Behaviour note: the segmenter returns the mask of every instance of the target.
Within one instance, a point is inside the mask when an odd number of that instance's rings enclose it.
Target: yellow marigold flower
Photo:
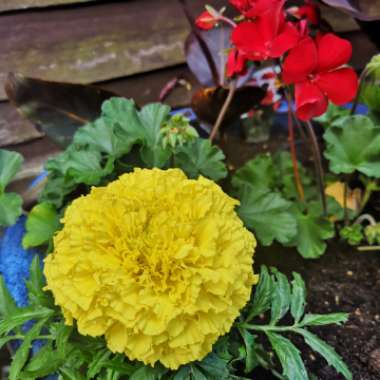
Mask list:
[[[168,368],[177,369],[180,365],[204,358],[211,350],[218,337],[228,332],[240,311],[249,300],[252,286],[258,280],[252,271],[253,255],[256,242],[252,234],[245,228],[233,208],[239,203],[225,194],[217,184],[202,177],[197,180],[189,180],[181,170],[136,169],[133,173],[127,174],[105,187],[93,188],[89,195],[77,199],[67,208],[63,220],[64,228],[55,236],[53,253],[45,259],[45,273],[47,280],[47,288],[53,292],[56,303],[61,307],[67,323],[72,325],[74,318],[82,335],[105,336],[110,351],[126,354],[130,360],[138,360],[152,365],[158,361]]]

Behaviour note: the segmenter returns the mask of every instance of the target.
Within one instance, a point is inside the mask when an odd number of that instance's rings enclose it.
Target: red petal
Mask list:
[[[318,56],[319,62],[318,67],[319,71],[327,71],[335,69],[347,63],[350,59],[352,55],[352,46],[350,42],[335,35],[331,33],[328,33],[319,38],[317,42],[318,48]]]
[[[213,28],[216,25],[217,21],[208,11],[204,11],[196,20],[195,23],[197,27],[204,30],[208,30]]]
[[[235,49],[232,50],[231,50],[228,56],[227,63],[227,77],[231,77],[237,74],[244,74],[246,70],[246,58]]]
[[[307,121],[314,117],[319,116],[326,112],[328,104],[328,100],[317,86],[312,83],[307,81],[300,83],[296,84],[295,89],[296,113],[298,118],[303,121]]]
[[[316,79],[316,83],[318,86],[334,104],[338,105],[342,105],[353,100],[357,94],[358,88],[358,78],[356,72],[351,68],[342,68],[337,70],[329,72],[319,74]]]
[[[309,37],[306,37],[294,48],[290,51],[287,57],[284,62],[283,67],[283,72],[282,76],[283,80],[286,84],[295,83],[305,81],[308,75],[312,73],[316,70],[317,66],[317,50],[315,42]]]
[[[257,23],[246,21],[237,25],[233,30],[231,38],[232,42],[240,52],[247,55],[249,59],[255,60],[259,60],[266,59],[266,53],[265,40],[261,34],[260,30],[258,27]]]
[[[299,32],[294,25],[290,23],[286,23],[282,31],[272,42],[271,55],[272,58],[278,58],[282,56],[286,52],[295,46],[299,40],[300,36]]]

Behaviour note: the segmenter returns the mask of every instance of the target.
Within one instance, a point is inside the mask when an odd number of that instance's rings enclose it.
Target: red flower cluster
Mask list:
[[[304,5],[285,9],[286,0],[228,0],[242,15],[241,20],[233,29],[231,36],[232,47],[227,60],[227,76],[243,75],[246,71],[247,63],[251,61],[258,62],[274,60],[283,66],[282,78],[284,85],[294,85],[297,117],[305,121],[322,114],[327,110],[329,100],[338,106],[351,101],[355,96],[358,89],[358,80],[357,75],[353,69],[346,66],[351,57],[352,48],[350,43],[330,33],[312,38],[309,34],[309,24],[315,28],[319,21],[319,12],[313,0],[306,0]],[[214,27],[219,20],[215,20],[209,13],[205,11],[197,21],[197,25],[205,29]]]

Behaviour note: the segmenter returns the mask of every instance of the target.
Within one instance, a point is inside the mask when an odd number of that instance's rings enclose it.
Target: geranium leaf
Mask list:
[[[253,318],[265,312],[270,309],[271,305],[272,297],[273,283],[271,275],[269,274],[266,266],[262,266],[260,271],[259,282],[254,291],[254,297],[249,309],[249,315],[247,319],[249,322]]]
[[[331,346],[330,346],[315,335],[308,331],[303,329],[297,329],[296,331],[304,337],[305,341],[312,349],[320,354],[327,362],[331,366],[336,369],[337,372],[342,374],[347,380],[352,380],[352,373],[342,359]]]
[[[23,157],[19,153],[6,150],[0,149],[0,193],[2,193],[6,187],[14,177],[21,166],[23,162]]]
[[[44,202],[36,205],[30,212],[25,225],[26,229],[26,232],[23,238],[22,243],[25,249],[38,246],[48,242],[53,236],[59,226],[59,217],[56,210],[54,206],[48,203]]]
[[[197,139],[196,141],[179,147],[175,157],[175,165],[185,171],[188,176],[192,178],[196,178],[200,175],[202,175],[216,181],[226,177],[227,175],[227,169],[224,161],[225,157],[222,151],[217,147],[211,144],[210,140],[202,139]]]
[[[0,195],[0,226],[10,226],[16,223],[17,219],[21,215],[22,211],[22,206],[23,200],[18,194],[14,193],[4,193]]]
[[[290,285],[286,276],[274,269],[274,279],[272,296],[271,319],[270,324],[275,325],[278,321],[282,319],[289,309],[291,300],[291,292]]]
[[[304,214],[295,207],[293,207],[293,213],[297,221],[298,231],[293,243],[290,245],[295,245],[298,251],[304,258],[311,259],[317,258],[324,254],[327,246],[325,240],[332,238],[335,234],[334,226],[332,222],[324,217],[312,214],[313,213]]]
[[[279,193],[258,191],[250,186],[244,186],[239,192],[238,196],[241,203],[237,211],[247,227],[253,230],[261,243],[265,246],[272,244],[274,240],[284,243],[288,243],[297,235],[297,227],[295,218],[290,211],[291,203],[283,198]]]
[[[290,340],[277,334],[267,332],[267,335],[272,346],[282,366],[283,370],[283,374],[287,379],[296,380],[308,380],[309,378],[304,364],[300,355],[299,351]]]
[[[255,188],[262,188],[266,190],[272,190],[275,185],[275,168],[271,156],[262,154],[247,162],[244,166],[237,170],[235,174],[232,179],[232,185],[237,188],[241,187],[245,185],[249,185]]]
[[[351,173],[358,171],[370,177],[380,177],[380,127],[374,125],[368,117],[359,115],[355,115],[340,119],[324,133],[324,138],[327,143],[327,148],[325,152],[325,156],[330,162],[330,169],[335,173]]]
[[[297,324],[303,315],[305,310],[306,300],[306,288],[305,283],[302,278],[298,273],[293,272],[293,279],[291,285],[292,285],[291,306],[291,314]]]

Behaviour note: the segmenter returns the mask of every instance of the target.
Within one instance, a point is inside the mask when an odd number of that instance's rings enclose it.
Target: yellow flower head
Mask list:
[[[133,173],[127,174],[105,187],[93,188],[89,195],[77,199],[67,208],[63,221],[64,227],[54,238],[54,252],[45,259],[45,272],[48,290],[52,290],[56,303],[61,307],[68,325],[76,319],[79,332],[84,335],[105,336],[109,349],[114,352],[123,353],[131,360],[138,360],[151,365],[159,361],[168,368],[177,369],[180,365],[204,358],[211,350],[218,337],[228,332],[240,311],[249,300],[252,286],[258,280],[252,271],[253,255],[256,242],[252,234],[245,228],[233,208],[239,203],[225,194],[217,184],[202,177],[197,180],[189,180],[181,170],[136,169]]]

